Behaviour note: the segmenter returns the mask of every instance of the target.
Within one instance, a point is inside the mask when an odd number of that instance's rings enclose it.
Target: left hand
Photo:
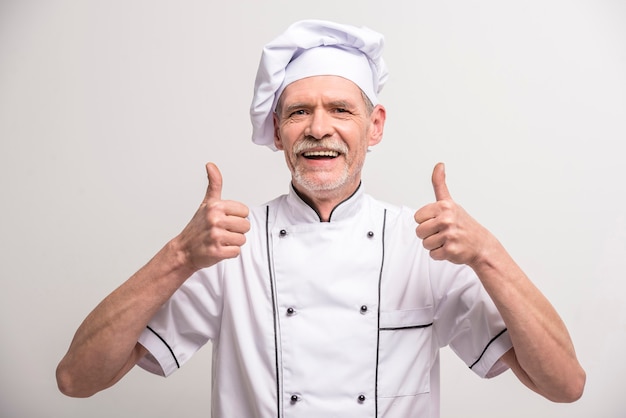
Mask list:
[[[489,232],[475,220],[460,206],[451,197],[445,181],[445,167],[443,163],[439,163],[433,168],[432,181],[436,202],[424,206],[415,213],[414,218],[418,225],[416,229],[417,236],[423,240],[423,246],[430,251],[430,256],[435,260],[447,260],[456,264],[464,264],[472,266],[480,261],[493,238]]]

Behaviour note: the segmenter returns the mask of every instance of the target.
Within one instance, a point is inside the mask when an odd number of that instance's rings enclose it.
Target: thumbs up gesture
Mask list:
[[[485,257],[491,243],[495,239],[490,232],[476,221],[460,206],[453,201],[447,187],[445,180],[445,167],[443,163],[438,163],[433,170],[432,181],[436,202],[424,206],[415,213],[414,218],[418,225],[416,229],[417,236],[423,240],[423,246],[429,251],[432,258],[436,260],[446,260],[458,264],[476,265]]]
[[[250,223],[247,217],[249,213],[249,208],[240,202],[223,200],[221,196],[222,188],[222,176],[217,166],[212,163],[207,163],[206,168],[208,183],[206,194],[199,208],[191,220],[175,240],[179,249],[184,256],[184,262],[195,271],[212,265],[225,259],[237,257],[240,253],[240,247],[247,241],[244,234],[250,230]]]

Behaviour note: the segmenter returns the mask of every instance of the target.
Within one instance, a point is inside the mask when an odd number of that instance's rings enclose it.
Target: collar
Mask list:
[[[287,196],[287,206],[290,213],[290,217],[296,222],[312,223],[313,222],[321,222],[321,218],[317,211],[307,204],[300,196],[290,183],[289,192]],[[353,194],[339,204],[332,210],[329,218],[329,222],[338,222],[352,217],[361,210],[365,194],[361,182]]]

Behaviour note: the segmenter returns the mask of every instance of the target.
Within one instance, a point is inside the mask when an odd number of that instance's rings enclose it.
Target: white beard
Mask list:
[[[349,177],[347,164],[340,175],[334,178],[330,178],[328,181],[315,175],[315,172],[308,172],[306,173],[297,166],[294,172],[294,182],[299,185],[304,189],[311,192],[329,191],[341,188],[343,186],[348,182]]]

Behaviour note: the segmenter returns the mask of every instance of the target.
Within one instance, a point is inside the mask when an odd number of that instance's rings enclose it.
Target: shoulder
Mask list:
[[[250,230],[246,235],[249,240],[255,240],[255,236],[259,239],[264,239],[267,232],[267,228],[275,222],[275,218],[281,207],[283,207],[287,197],[287,195],[281,195],[264,203],[249,207],[249,213],[248,218],[251,226]]]
[[[249,217],[251,221],[260,222],[265,223],[268,213],[268,208],[273,209],[281,206],[287,197],[287,195],[281,195],[261,204],[250,207],[250,212]]]
[[[379,200],[371,196],[366,194],[365,197],[367,205],[375,210],[384,212],[385,214],[386,223],[387,227],[395,228],[399,228],[402,230],[408,230],[414,232],[414,229],[417,225],[414,219],[415,209],[406,206],[393,204],[385,201]]]

